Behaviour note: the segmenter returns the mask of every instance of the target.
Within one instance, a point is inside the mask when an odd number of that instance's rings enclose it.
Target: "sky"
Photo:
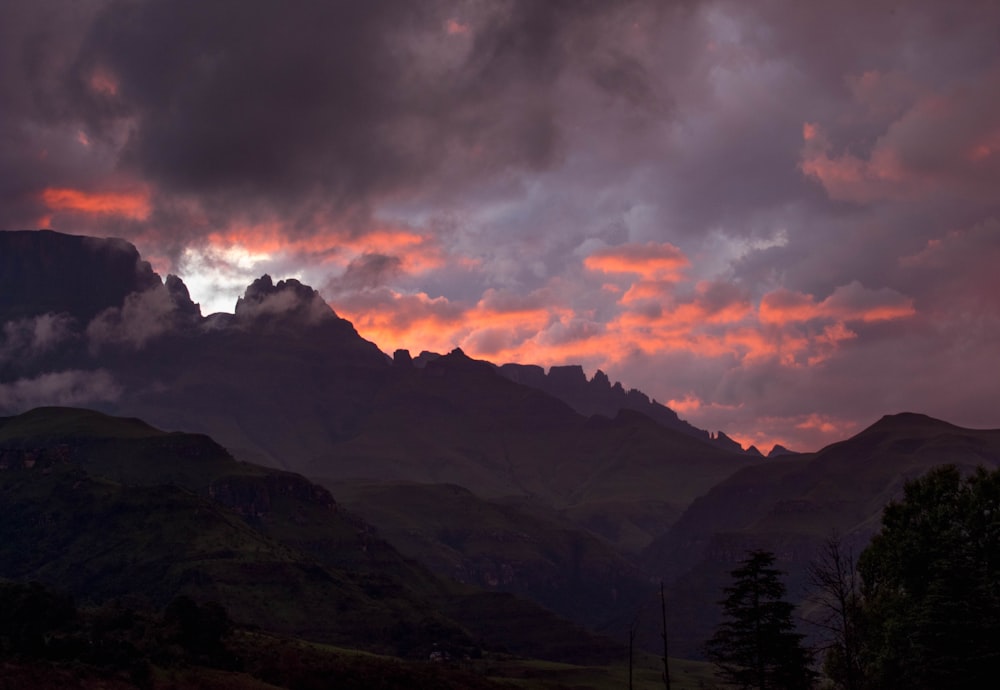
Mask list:
[[[644,391],[702,429],[723,430],[741,442],[809,450],[846,437],[891,412],[917,411],[971,427],[1000,428],[1000,3],[990,1],[788,0],[392,0],[289,2],[270,0],[9,0],[0,5],[0,229],[40,228],[129,239],[161,274],[181,275],[204,312],[232,311],[236,298],[256,276],[296,277],[319,290],[331,307],[383,350],[453,350],[498,363],[578,364]]]

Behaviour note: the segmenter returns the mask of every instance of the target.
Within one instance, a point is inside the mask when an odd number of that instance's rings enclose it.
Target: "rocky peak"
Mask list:
[[[317,291],[295,279],[280,280],[276,285],[269,274],[265,274],[248,286],[243,296],[238,298],[234,315],[241,321],[276,321],[289,320],[314,324],[327,320],[338,318]]]
[[[598,390],[605,391],[611,389],[611,383],[609,378],[606,373],[599,369],[595,373],[591,381],[591,386]]]
[[[201,315],[200,305],[193,302],[188,289],[182,280],[177,276],[173,274],[169,274],[165,281],[165,287],[175,308],[178,315],[193,320],[200,319]]]
[[[563,366],[554,366],[550,368],[548,376],[550,384],[555,388],[561,388],[567,390],[578,389],[585,389],[588,383],[582,365],[565,365]]]
[[[737,452],[743,452],[742,446],[737,442],[729,437],[723,432],[720,429],[712,440],[716,446]]]
[[[425,366],[426,370],[433,373],[452,372],[473,372],[481,374],[495,375],[495,367],[490,363],[483,360],[476,360],[467,356],[461,348],[455,348],[447,355],[428,361]]]

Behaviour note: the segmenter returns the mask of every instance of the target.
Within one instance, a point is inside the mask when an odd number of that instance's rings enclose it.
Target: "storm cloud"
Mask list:
[[[462,348],[474,356],[552,364],[578,362],[670,402],[690,421],[755,443],[810,448],[841,437],[885,413],[911,409],[970,425],[999,426],[989,400],[1000,382],[990,366],[1000,334],[1000,199],[1000,11],[995,2],[865,1],[829,3],[717,0],[334,2],[148,0],[14,1],[0,7],[0,228],[35,227],[131,239],[160,272],[179,272],[207,311],[232,308],[247,283],[265,273],[321,287],[333,308],[385,351]],[[120,342],[130,334],[124,312],[101,333]]]

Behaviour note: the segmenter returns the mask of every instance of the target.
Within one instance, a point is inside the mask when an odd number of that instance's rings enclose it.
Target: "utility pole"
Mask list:
[[[663,651],[663,679],[666,690],[671,690],[671,685],[669,669],[668,654],[668,638],[666,620],[666,608],[663,582],[661,579],[660,586],[661,612],[662,629]]]
[[[629,628],[628,664],[628,690],[634,690],[633,681],[633,669],[634,647],[634,641],[637,633],[639,614],[638,612],[631,622]]]

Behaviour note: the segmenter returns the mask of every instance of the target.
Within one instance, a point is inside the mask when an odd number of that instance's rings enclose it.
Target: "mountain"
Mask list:
[[[743,468],[694,501],[665,534],[646,547],[642,561],[648,570],[674,582],[671,595],[684,632],[679,635],[678,648],[693,654],[718,619],[715,603],[731,569],[749,549],[764,548],[779,554],[779,566],[788,571],[789,594],[800,599],[809,591],[805,569],[826,539],[836,534],[858,555],[878,528],[884,505],[901,495],[904,483],[941,464],[954,464],[967,472],[978,466],[1000,468],[1000,430],[971,430],[911,412],[886,416],[850,439],[826,447],[816,453],[776,459]]]
[[[609,654],[605,642],[521,599],[456,587],[401,556],[360,519],[343,510],[324,489],[296,474],[240,463],[207,436],[162,432],[139,420],[113,418],[93,411],[67,408],[43,408],[0,420],[0,500],[5,516],[0,525],[0,577],[46,582],[94,604],[136,595],[158,608],[180,595],[222,603],[238,622],[308,639],[422,658],[437,648],[462,655],[483,645],[557,659],[602,658]],[[536,624],[521,629],[526,618]]]
[[[201,315],[180,279],[169,275],[164,283],[120,240],[93,240],[50,233],[0,233],[0,247],[11,266],[33,266],[31,275],[12,269],[5,282],[47,286],[47,297],[4,326],[5,339],[0,349],[0,408],[12,412],[43,404],[83,404],[115,414],[141,417],[158,426],[209,434],[239,459],[301,473],[327,481],[351,479],[460,484],[484,499],[517,498],[563,514],[625,549],[637,550],[659,535],[696,496],[753,459],[660,424],[644,414],[626,410],[611,417],[582,415],[555,397],[507,379],[490,363],[471,360],[458,350],[445,356],[390,359],[332,310],[314,290],[294,280],[277,281],[265,275],[248,287],[232,314]],[[73,306],[82,281],[107,282],[129,264],[132,274],[117,281],[117,291],[94,292],[84,310]],[[48,255],[69,256],[76,254],[71,279],[63,283],[64,262],[47,261]]]
[[[142,261],[134,246],[121,239],[98,239],[40,230],[0,232],[0,323],[50,314],[64,314],[85,324],[105,309],[121,307],[129,295],[153,288],[161,281],[147,262]]]
[[[1000,465],[1000,432],[968,430],[916,414],[889,415],[853,438],[806,455],[775,447],[767,459],[724,436],[689,428],[667,408],[577,367],[496,366],[461,352],[385,355],[303,283],[263,276],[248,286],[232,314],[203,315],[178,277],[159,278],[128,243],[39,232],[0,233],[0,413],[11,416],[0,420],[0,575],[63,583],[79,596],[103,600],[136,590],[160,604],[178,593],[222,600],[242,620],[319,639],[400,654],[420,654],[436,639],[459,650],[484,645],[563,658],[601,657],[606,644],[534,602],[595,628],[619,633],[651,606],[652,582],[666,581],[672,650],[696,657],[718,614],[715,604],[732,568],[750,548],[771,548],[789,573],[790,595],[806,596],[804,566],[834,529],[857,554],[877,527],[882,507],[913,477],[940,463]],[[643,613],[647,646],[656,647],[655,613]],[[116,418],[90,412],[31,408],[49,404],[95,408]]]
[[[560,615],[595,627],[604,626],[622,610],[635,609],[650,592],[648,578],[628,559],[603,540],[565,520],[533,514],[519,506],[484,500],[456,484],[422,484],[403,482],[347,482],[329,485],[341,503],[377,527],[379,534],[407,557],[416,559],[441,576],[486,589],[501,589],[528,597]]]
[[[374,414],[367,417],[352,436],[302,467],[307,475],[330,480],[365,479],[458,484],[487,499],[517,497],[557,509],[596,525],[603,516],[608,524],[601,534],[616,542],[643,542],[647,537],[627,534],[642,527],[632,523],[630,515],[641,505],[658,504],[661,524],[713,484],[745,464],[743,456],[720,451],[685,434],[670,430],[637,413],[623,412],[613,419],[598,417],[585,418],[552,397],[504,379],[489,362],[473,360],[458,350],[427,363],[423,369],[394,370],[377,396]]]
[[[668,428],[688,434],[705,441],[713,441],[709,433],[680,419],[674,411],[650,398],[638,389],[626,390],[620,382],[611,383],[607,375],[599,369],[589,381],[580,365],[552,366],[547,373],[543,367],[535,365],[508,363],[499,367],[500,373],[511,380],[543,391],[567,403],[577,412],[587,417],[598,415],[613,417],[623,409],[639,412]]]

